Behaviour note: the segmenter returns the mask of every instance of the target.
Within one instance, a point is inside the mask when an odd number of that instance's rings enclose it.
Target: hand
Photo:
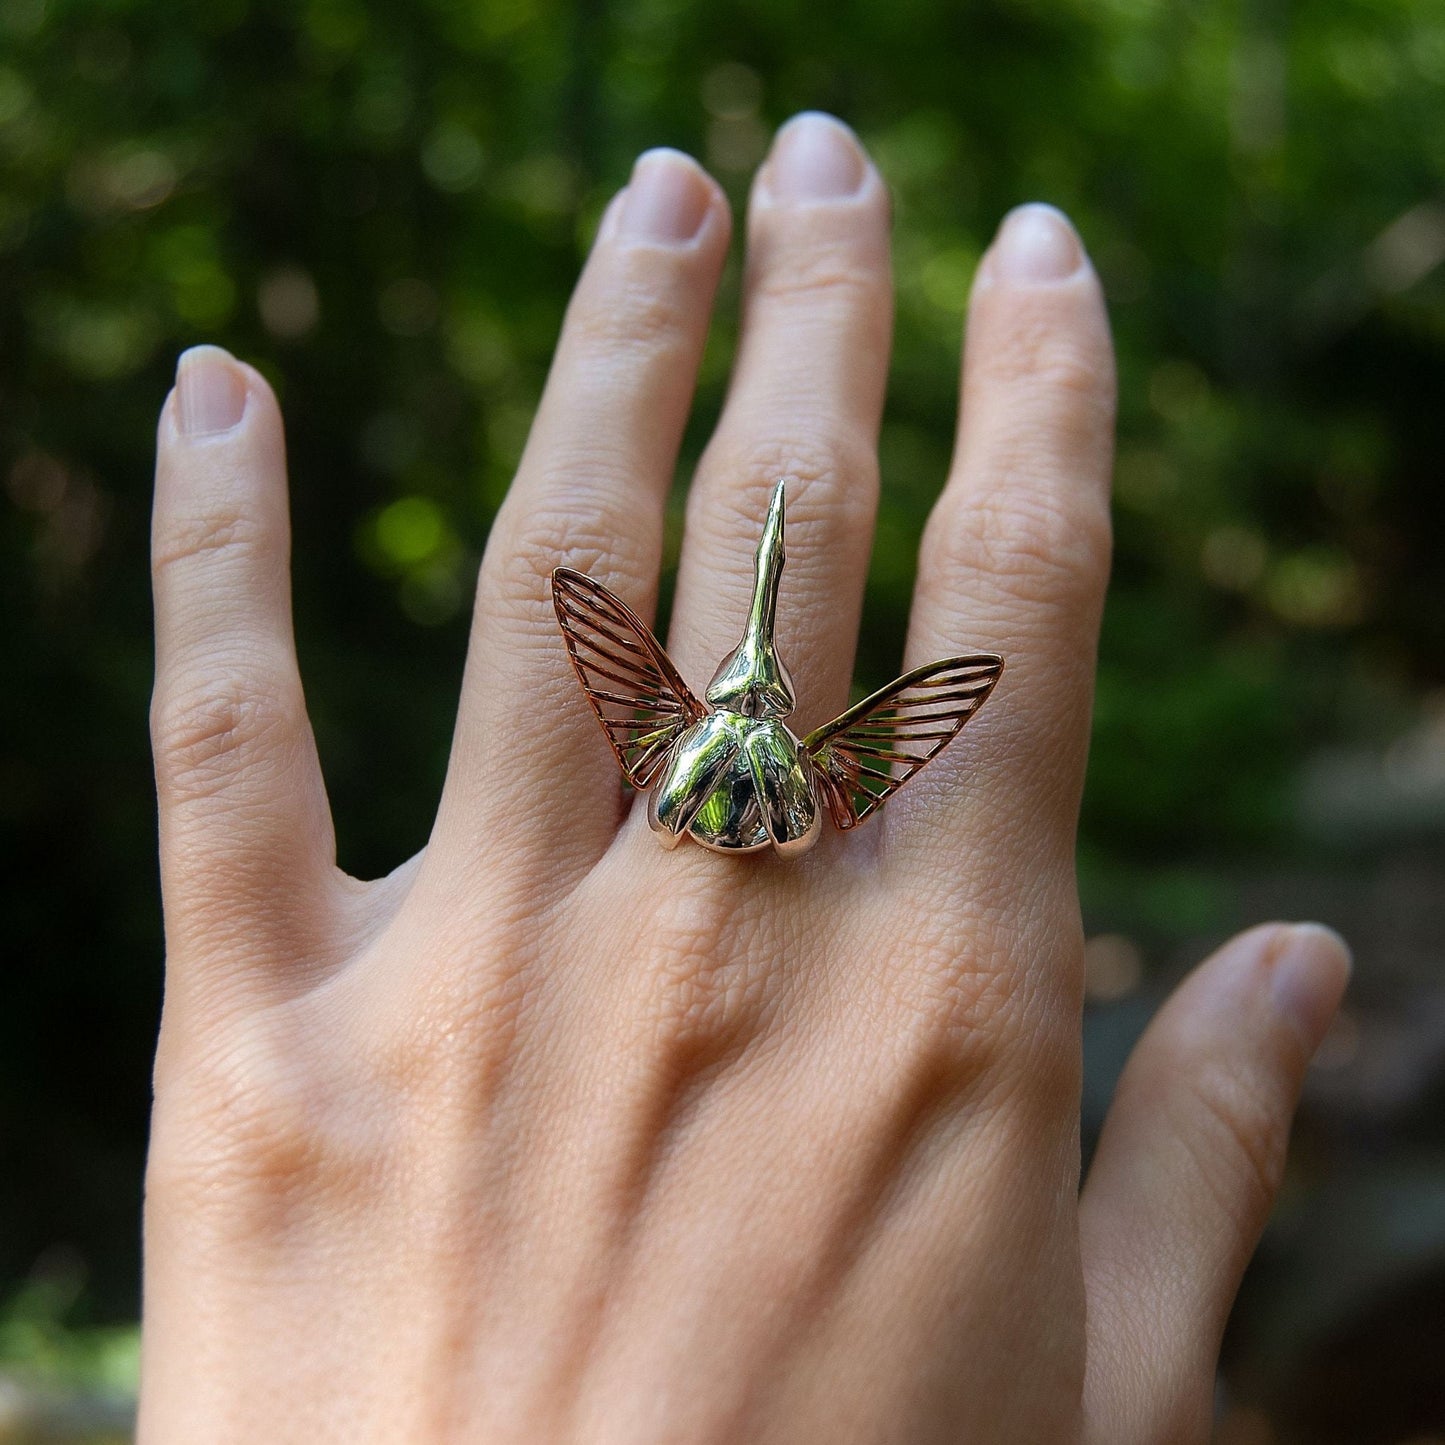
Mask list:
[[[664,509],[730,226],[721,190],[684,156],[649,152],[607,212],[569,311],[531,438],[486,550],[449,774],[429,847],[390,878],[364,884],[341,874],[291,639],[282,421],[260,374],[211,347],[186,353],[160,422],[154,541],[158,668],[154,716],[169,957],[147,1199],[142,1442],[842,1442],[1202,1442],[1221,1327],[1277,1185],[1299,1079],[1344,987],[1348,960],[1335,937],[1314,926],[1255,929],[1208,961],[1165,1008],[1130,1063],[1083,1197],[1078,1193],[1082,944],[1073,844],[1109,542],[1113,368],[1100,286],[1067,222],[1043,206],[1013,212],[981,265],[971,301],[958,454],[924,537],[905,661],[997,649],[1009,667],[979,719],[875,818],[795,861],[658,848],[577,688],[551,612],[546,577],[560,563],[588,571],[648,616],[658,582]],[[785,126],[752,191],[742,337],[724,413],[691,487],[669,649],[697,687],[736,641],[751,585],[751,555],[774,479],[792,476],[778,641],[797,682],[800,733],[846,704],[878,486],[875,451],[892,325],[885,185],[845,127],[812,116]]]

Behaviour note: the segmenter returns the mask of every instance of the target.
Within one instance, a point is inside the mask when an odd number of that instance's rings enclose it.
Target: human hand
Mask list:
[[[982,264],[971,301],[959,450],[922,542],[906,664],[977,649],[1005,653],[1009,669],[972,727],[870,821],[794,860],[658,848],[575,684],[547,594],[554,565],[584,569],[650,616],[670,484],[730,226],[723,194],[690,160],[650,152],[607,213],[571,306],[527,450],[487,546],[450,768],[430,844],[392,877],[364,884],[341,874],[291,639],[284,442],[275,400],[259,374],[211,347],[186,354],[160,421],[154,540],[158,667],[154,714],[169,962],[147,1193],[142,1445],[275,1442],[1055,1442],[1125,1445],[1205,1439],[1219,1334],[1276,1188],[1299,1079],[1344,989],[1348,960],[1335,937],[1313,926],[1254,929],[1202,966],[1157,1018],[1129,1065],[1083,1196],[1078,1193],[1082,954],[1073,845],[1109,543],[1113,368],[1099,285],[1070,227],[1045,207],[1014,212]],[[846,704],[877,494],[876,452],[891,327],[887,193],[849,131],[816,116],[786,126],[751,195],[743,335],[723,415],[690,491],[669,650],[686,678],[703,681],[737,638],[758,527],[776,477],[792,477],[778,630],[805,732]]]

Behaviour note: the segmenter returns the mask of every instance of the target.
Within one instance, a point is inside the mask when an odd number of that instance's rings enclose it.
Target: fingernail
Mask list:
[[[620,235],[663,244],[680,244],[691,240],[698,234],[712,202],[712,192],[697,164],[679,151],[655,148],[637,159],[625,196],[618,225]]]
[[[191,348],[182,354],[177,365],[177,400],[179,429],[184,436],[197,437],[226,432],[239,423],[245,410],[246,388],[244,376],[229,353],[217,346],[204,345]]]
[[[862,149],[850,129],[832,116],[816,112],[806,112],[791,119],[778,131],[767,166],[766,185],[771,197],[784,203],[844,199],[859,192],[868,170]]]
[[[1050,205],[1035,203],[1016,208],[1007,215],[989,252],[987,266],[989,279],[1002,284],[1027,285],[1059,281],[1075,274],[1083,263],[1084,253],[1076,233],[1062,213]]]
[[[1273,938],[1270,983],[1275,1006],[1298,1028],[1312,1052],[1323,1040],[1341,1001],[1352,970],[1352,957],[1348,944],[1336,931],[1315,922],[1290,925]]]

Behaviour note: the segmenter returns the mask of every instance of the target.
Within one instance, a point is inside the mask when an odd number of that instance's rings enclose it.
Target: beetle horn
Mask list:
[[[785,560],[784,533],[785,479],[780,479],[775,487],[755,557],[755,584],[742,640],[719,667],[705,696],[711,705],[755,717],[782,717],[791,712],[796,702],[791,678],[776,650],[774,632],[779,584]]]

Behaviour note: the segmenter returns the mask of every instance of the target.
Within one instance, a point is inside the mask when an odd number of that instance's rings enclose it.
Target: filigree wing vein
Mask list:
[[[638,789],[648,786],[674,738],[707,711],[686,685],[652,632],[630,607],[597,581],[571,568],[556,568],[551,579],[554,607],[573,668],[625,776]]]
[[[941,660],[908,672],[802,739],[812,760],[822,795],[836,826],[844,831],[857,825],[896,792],[950,742],[985,702],[1003,669],[1003,659],[995,654],[978,654]]]

